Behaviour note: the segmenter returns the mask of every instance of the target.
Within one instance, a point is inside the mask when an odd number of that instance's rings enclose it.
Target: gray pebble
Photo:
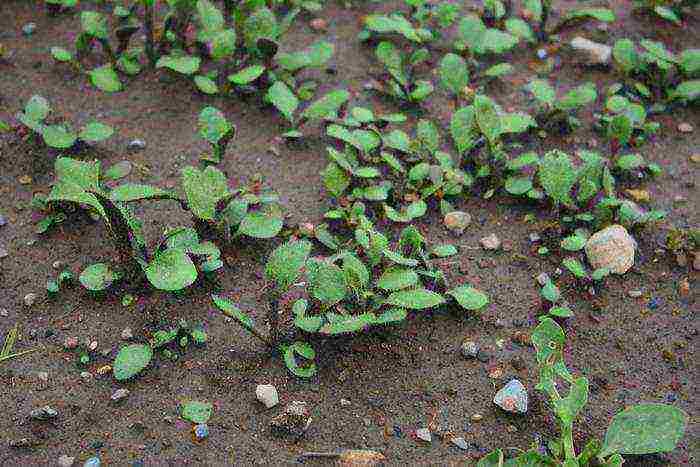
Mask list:
[[[124,399],[129,396],[130,392],[128,389],[122,388],[123,389],[119,389],[112,394],[111,396],[111,400],[117,402]]]
[[[144,150],[146,147],[146,142],[140,139],[135,139],[128,143],[127,149],[130,151],[135,151],[133,152]]]
[[[37,26],[35,22],[30,22],[25,24],[22,28],[22,33],[26,36],[31,36],[35,31]]]
[[[483,363],[487,363],[491,358],[491,354],[483,350],[479,350],[476,356],[476,357],[479,361]]]
[[[473,341],[464,341],[461,346],[461,351],[462,355],[466,358],[476,358],[478,354],[480,349],[477,343]]]
[[[4,258],[9,256],[9,253],[7,249],[1,246],[0,247],[0,259]]]
[[[416,437],[421,440],[430,443],[432,440],[432,436],[430,430],[426,428],[421,428],[416,430]]]
[[[46,406],[41,408],[35,409],[30,412],[30,418],[36,420],[48,420],[56,417],[59,414],[56,410],[49,406]]]
[[[67,455],[63,455],[58,458],[57,463],[59,467],[69,467],[73,466],[75,461],[75,457],[72,457]]]
[[[542,286],[543,286],[549,282],[551,280],[549,276],[546,272],[542,272],[544,273],[539,274],[536,279],[538,283]]]
[[[29,293],[24,296],[24,302],[27,307],[29,307],[33,306],[36,301],[37,297],[37,293]]]

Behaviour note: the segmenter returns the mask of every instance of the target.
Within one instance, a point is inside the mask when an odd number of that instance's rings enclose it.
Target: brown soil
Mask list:
[[[59,259],[76,273],[92,262],[110,259],[112,252],[102,225],[81,217],[46,236],[35,236],[29,203],[33,193],[48,191],[54,153],[7,135],[0,140],[0,212],[11,222],[0,229],[0,245],[11,253],[0,261],[0,306],[10,313],[0,319],[2,335],[18,322],[22,328],[17,350],[36,348],[40,351],[0,364],[0,377],[3,384],[0,459],[2,465],[53,465],[62,453],[82,461],[96,454],[108,465],[126,465],[141,458],[148,465],[289,464],[303,451],[334,451],[340,448],[367,448],[385,452],[391,464],[472,464],[481,454],[498,447],[528,449],[537,434],[547,437],[557,431],[543,397],[533,389],[538,377],[532,348],[518,345],[516,335],[530,331],[540,304],[534,277],[544,270],[553,274],[561,259],[537,257],[529,243],[528,234],[540,231],[548,214],[498,197],[489,201],[473,196],[460,202],[459,208],[471,213],[475,222],[457,239],[447,233],[435,213],[419,225],[430,239],[458,244],[462,253],[441,263],[451,283],[470,281],[488,293],[493,301],[479,319],[448,310],[415,317],[401,326],[361,336],[314,342],[318,354],[319,374],[308,382],[290,376],[279,358],[270,358],[264,348],[214,310],[208,294],[216,289],[229,292],[262,323],[267,305],[261,290],[263,263],[272,246],[264,242],[233,245],[225,253],[234,260],[220,276],[219,285],[203,284],[177,296],[140,291],[138,305],[125,308],[116,293],[97,298],[76,287],[49,301],[43,292],[46,279],[56,274],[51,265]],[[667,227],[647,229],[636,236],[640,247],[634,270],[621,277],[609,278],[596,303],[583,302],[570,290],[576,316],[567,322],[567,364],[592,382],[589,403],[574,429],[577,442],[602,435],[613,413],[637,402],[669,402],[689,412],[692,422],[678,449],[671,454],[628,460],[630,465],[699,465],[697,275],[675,266],[660,248],[668,226],[698,226],[698,165],[688,159],[700,150],[700,114],[695,107],[656,117],[663,127],[655,141],[640,148],[643,156],[664,166],[664,174],[649,185],[653,207],[669,210]],[[94,117],[117,128],[118,134],[87,156],[101,159],[104,167],[127,158],[145,169],[131,174],[131,181],[176,182],[181,166],[197,163],[198,154],[208,148],[195,134],[197,114],[205,104],[220,107],[239,129],[221,168],[241,181],[260,173],[281,196],[293,222],[318,222],[325,207],[319,172],[325,165],[324,142],[314,139],[305,148],[287,148],[275,139],[286,126],[274,112],[252,101],[202,97],[189,85],[149,71],[133,79],[123,92],[110,95],[92,89],[85,79],[53,65],[47,48],[68,43],[68,34],[79,26],[76,14],[49,18],[34,1],[4,0],[0,6],[0,41],[14,53],[10,64],[0,64],[0,118],[9,119],[34,93],[47,97],[56,111],[77,124]],[[123,385],[95,371],[111,361],[127,326],[138,336],[181,318],[204,323],[211,339],[205,349],[188,351],[175,363],[159,359],[141,376]],[[392,108],[361,90],[368,72],[379,71],[369,49],[356,42],[361,17],[373,8],[390,9],[356,0],[356,9],[345,9],[332,0],[323,13],[330,26],[325,36],[337,45],[332,65],[338,73],[321,77],[324,89],[342,85],[354,91],[357,101]],[[610,27],[608,43],[621,36],[662,40],[674,50],[700,46],[700,17],[690,18],[684,27],[661,26],[659,21],[629,13],[627,2],[615,2],[619,20]],[[258,383],[274,383],[283,403],[301,399],[311,404],[314,420],[305,438],[295,442],[270,436],[269,421],[280,409],[264,410],[254,396]],[[535,74],[525,66],[535,52],[521,47],[513,59],[520,64],[515,78],[486,88],[502,106],[526,110],[521,84]],[[194,445],[189,426],[178,420],[178,404],[187,398],[214,402],[208,441]],[[513,376],[528,386],[532,406],[525,416],[511,416],[493,407],[493,394]],[[83,383],[75,357],[61,346],[69,335],[98,342],[100,351],[112,349],[110,358],[99,357],[86,368],[95,378]],[[142,209],[149,239],[156,239],[163,226],[187,223],[176,204],[158,203]],[[563,86],[594,79],[600,90],[616,79],[612,74],[582,70],[566,61],[550,77]],[[415,440],[411,432],[433,420],[469,442],[468,453],[436,437],[430,446]],[[590,111],[583,114],[585,124],[570,139],[548,138],[542,146],[573,152],[592,139]],[[462,359],[458,348],[465,337],[477,341],[494,356],[488,364]],[[302,17],[284,41],[297,49],[320,38]],[[494,232],[514,246],[512,252],[488,253],[477,247],[479,238]],[[27,420],[30,409],[49,404],[60,412],[52,424],[38,424]],[[451,110],[449,99],[440,92],[428,107],[428,114],[443,122]],[[126,144],[136,137],[148,142],[143,152],[127,155]],[[8,442],[27,437],[37,444],[27,449],[8,448]],[[132,394],[117,406],[109,396],[123,386]],[[38,23],[34,35],[24,38],[20,27],[30,21]],[[27,309],[22,298],[29,292],[39,293],[38,303]],[[682,135],[676,128],[679,122],[691,122],[696,131]],[[678,284],[687,277],[691,294],[681,297]],[[584,26],[566,30],[564,36],[594,30]],[[522,221],[529,211],[539,216],[535,224]],[[642,298],[629,298],[628,290],[643,290]],[[32,176],[31,184],[19,184],[22,174]],[[50,374],[47,383],[37,377],[43,370]],[[659,301],[656,310],[648,307],[651,298]],[[476,413],[484,415],[478,423],[469,420]],[[278,146],[280,155],[270,153],[270,145]],[[687,202],[673,203],[681,195]]]

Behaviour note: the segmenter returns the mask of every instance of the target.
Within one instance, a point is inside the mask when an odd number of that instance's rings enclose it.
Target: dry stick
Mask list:
[[[154,44],[154,33],[153,29],[154,21],[154,15],[153,0],[144,0],[144,24],[146,35],[145,51],[150,63],[151,67],[155,66],[157,59]]]
[[[270,344],[269,338],[260,333],[255,329],[251,327],[248,327],[241,323],[236,316],[232,313],[226,310],[221,310],[223,314],[232,318],[234,322],[250,333],[264,343],[269,346]]]

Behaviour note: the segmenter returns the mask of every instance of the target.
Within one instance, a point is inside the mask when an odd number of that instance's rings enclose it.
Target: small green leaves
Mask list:
[[[521,196],[529,192],[533,187],[532,180],[528,177],[521,177],[511,176],[506,179],[504,185],[505,190],[510,194],[516,196]]]
[[[128,202],[161,197],[174,197],[174,195],[167,191],[153,186],[141,184],[125,183],[114,188],[109,194],[110,199],[114,201],[124,202]]]
[[[193,283],[196,279],[198,274],[195,265],[186,253],[182,249],[176,248],[171,248],[157,254],[145,269],[146,276],[151,284],[157,289],[168,291],[176,291],[184,289]]]
[[[529,83],[528,89],[538,101],[542,104],[549,106],[553,106],[556,99],[556,93],[553,87],[546,80],[536,79]]]
[[[350,96],[349,92],[344,89],[340,89],[331,91],[313,103],[302,112],[302,117],[312,120],[321,120],[335,118],[340,107],[347,102]]]
[[[120,275],[112,270],[107,264],[101,263],[97,263],[87,267],[79,276],[79,280],[86,289],[93,291],[101,291],[105,290],[111,286],[113,282],[119,279]]]
[[[246,235],[250,237],[264,239],[271,238],[277,235],[281,230],[283,226],[283,221],[278,212],[268,212],[257,211],[247,213],[239,225],[238,230],[238,235]]]
[[[219,90],[217,85],[214,80],[206,76],[200,75],[196,75],[194,78],[194,82],[197,87],[201,92],[205,94],[212,95],[217,94]]]
[[[443,58],[440,64],[439,72],[442,85],[454,95],[460,95],[464,87],[466,87],[469,83],[469,74],[465,60],[460,56],[452,53],[448,53]]]
[[[303,378],[310,378],[316,373],[317,369],[315,363],[312,362],[306,366],[302,366],[298,363],[297,356],[309,361],[314,361],[316,354],[314,350],[308,343],[297,341],[288,346],[284,345],[279,348],[282,352],[285,364],[290,371],[296,376]]]
[[[113,128],[107,125],[97,122],[89,122],[80,132],[77,137],[86,142],[91,143],[102,141],[112,136],[114,132]]]
[[[312,259],[307,262],[306,271],[309,294],[314,298],[324,303],[325,306],[331,306],[339,302],[344,299],[347,292],[347,288],[345,275],[341,268],[334,264],[322,259]]]
[[[558,287],[551,280],[547,280],[542,289],[541,292],[542,297],[552,303],[558,302],[561,298],[561,293]]]
[[[198,122],[198,130],[201,137],[213,145],[217,144],[232,131],[235,132],[235,128],[231,124],[225,117],[221,111],[213,107],[207,106],[200,112]]]
[[[577,234],[575,234],[564,238],[561,242],[562,249],[569,251],[578,251],[584,248],[586,242],[586,238]]]
[[[169,69],[185,75],[191,75],[197,72],[200,66],[201,60],[199,57],[186,55],[178,55],[172,54],[162,56],[156,63],[156,68],[167,68]]]
[[[226,29],[217,32],[212,38],[210,46],[210,53],[213,60],[220,60],[229,57],[235,52],[236,46],[236,34],[234,29]],[[191,74],[190,72],[185,74]]]
[[[213,221],[217,214],[216,209],[218,203],[229,195],[226,176],[217,168],[210,166],[201,171],[193,166],[188,166],[182,169],[182,182],[189,208],[196,217],[208,221]]]
[[[558,107],[563,110],[572,110],[590,103],[594,101],[597,97],[597,93],[595,85],[593,83],[589,82],[569,90],[557,103]]]
[[[421,310],[435,307],[445,303],[445,299],[438,293],[422,288],[416,288],[418,289],[403,290],[392,293],[385,301],[386,304],[408,309],[417,310]]]
[[[74,58],[71,52],[61,47],[51,47],[50,51],[52,56],[56,61],[61,62],[69,62],[75,59]]]
[[[460,154],[470,150],[475,145],[479,135],[476,126],[476,120],[473,106],[469,106],[458,109],[452,116],[450,124],[450,133],[457,149]]]
[[[44,142],[49,146],[58,149],[69,149],[75,144],[77,137],[73,132],[62,125],[48,125],[43,128],[42,134]]]
[[[257,79],[263,74],[265,70],[265,66],[257,64],[259,65],[251,65],[242,69],[236,73],[232,74],[227,77],[228,81],[235,85],[245,85],[251,83]]]
[[[572,204],[571,191],[577,179],[577,174],[569,155],[558,150],[554,150],[547,153],[542,160],[538,172],[539,181],[546,192],[556,203],[567,205]]]
[[[93,37],[99,39],[108,39],[109,34],[106,16],[101,13],[93,11],[83,11],[81,14],[81,25],[84,32]]]
[[[419,279],[417,273],[411,269],[399,268],[392,268],[385,271],[378,280],[377,285],[378,288],[388,291],[392,291],[404,289],[416,285]]]
[[[182,418],[196,424],[206,423],[212,415],[213,405],[210,403],[191,400],[193,401],[188,401],[182,404],[180,408],[180,413]]]
[[[489,301],[487,295],[477,289],[467,285],[463,285],[448,291],[447,294],[452,296],[462,308],[471,311],[477,310],[487,305]]]
[[[661,452],[668,452],[674,449],[684,434],[688,420],[687,414],[678,408],[663,404],[640,404],[626,409],[614,417],[606,433],[603,445],[599,454],[601,459],[616,453],[640,455]]]
[[[88,72],[92,84],[99,89],[106,92],[116,92],[121,91],[122,85],[117,74],[111,65],[103,65]]]
[[[290,90],[288,86],[281,81],[277,81],[269,88],[266,97],[282,114],[289,122],[294,122],[294,114],[299,105],[299,101],[295,94]]]
[[[278,37],[279,31],[277,21],[273,12],[267,7],[258,8],[251,14],[246,17],[243,28],[246,45],[250,48],[254,48],[260,39],[266,39],[274,41]]]
[[[243,312],[228,299],[213,293],[211,296],[214,303],[225,315],[237,320],[246,330],[254,330],[254,321],[249,315]]]
[[[297,280],[303,268],[310,253],[312,246],[310,242],[305,240],[290,240],[276,248],[271,254],[266,266],[265,272],[268,279],[274,281],[279,292],[284,292]]]
[[[121,348],[116,357],[113,364],[113,374],[116,380],[121,381],[128,380],[142,371],[149,365],[153,355],[153,350],[149,345],[137,344],[134,344]]]

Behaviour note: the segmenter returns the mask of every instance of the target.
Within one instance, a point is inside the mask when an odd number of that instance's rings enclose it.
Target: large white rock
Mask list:
[[[618,274],[624,274],[633,266],[634,262],[636,243],[623,226],[619,225],[611,225],[591,236],[588,240],[585,246],[585,251],[589,262],[594,269],[607,268],[613,273]]]
[[[587,65],[594,66],[602,66],[610,64],[612,53],[612,48],[607,45],[598,43],[579,36],[577,36],[571,40],[570,45],[579,61]]]
[[[279,403],[279,399],[277,391],[275,386],[269,384],[263,385],[261,384],[256,386],[256,396],[259,401],[265,405],[267,409],[274,407]]]

